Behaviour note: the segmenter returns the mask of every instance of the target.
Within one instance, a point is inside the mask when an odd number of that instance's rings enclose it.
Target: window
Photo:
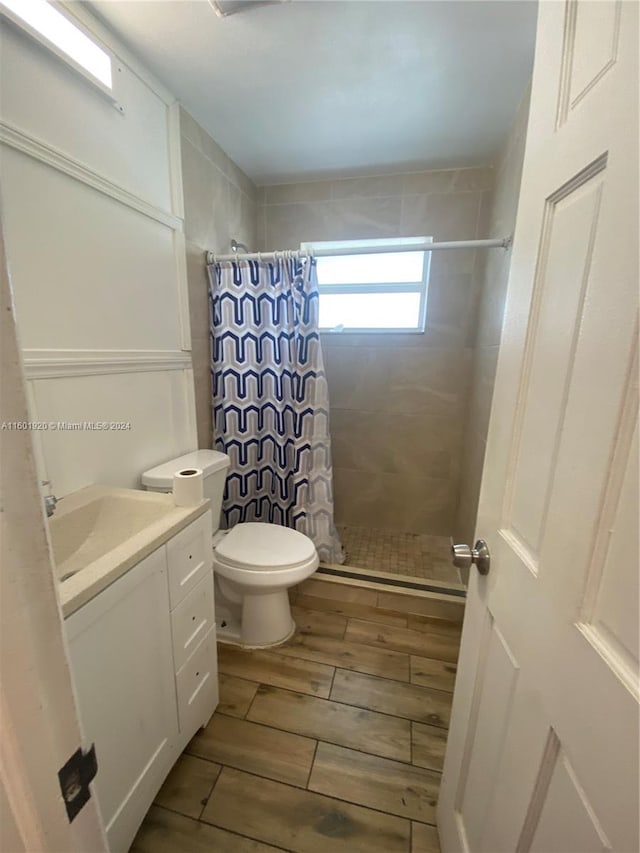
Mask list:
[[[420,332],[424,331],[430,253],[422,250],[411,251],[411,245],[421,245],[432,239],[425,237],[395,239],[304,243],[302,249],[339,250],[340,254],[317,257],[317,266],[320,298],[319,321],[321,330],[340,331],[376,332],[393,331]],[[371,247],[371,252],[361,251]],[[406,250],[398,251],[398,246]]]
[[[0,12],[42,44],[74,68],[104,92],[110,95],[113,87],[112,74],[112,56],[94,41],[77,25],[45,0],[0,0]]]

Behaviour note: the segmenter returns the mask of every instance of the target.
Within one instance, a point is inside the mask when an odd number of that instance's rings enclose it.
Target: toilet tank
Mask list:
[[[141,481],[144,488],[150,491],[170,493],[172,489],[174,474],[178,471],[189,468],[197,468],[202,469],[204,482],[204,497],[210,499],[214,534],[219,528],[221,508],[227,471],[230,463],[229,457],[225,454],[213,450],[203,449],[194,451],[161,464],[143,473],[141,477]]]

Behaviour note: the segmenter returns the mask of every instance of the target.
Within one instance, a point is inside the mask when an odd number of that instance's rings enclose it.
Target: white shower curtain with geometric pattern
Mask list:
[[[214,436],[215,448],[231,457],[222,510],[228,527],[240,522],[257,521],[281,524],[301,531],[310,537],[324,562],[342,563],[345,557],[334,525],[331,446],[329,427],[329,401],[318,327],[318,287],[315,261],[294,259],[284,255],[272,261],[232,260],[209,265],[209,280]]]

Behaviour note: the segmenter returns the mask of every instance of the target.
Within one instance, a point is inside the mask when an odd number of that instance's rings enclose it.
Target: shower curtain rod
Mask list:
[[[239,260],[264,261],[271,261],[282,255],[297,259],[311,257],[404,252],[419,251],[431,251],[470,248],[499,248],[508,249],[512,241],[511,237],[504,238],[441,242],[427,242],[415,244],[396,246],[375,246],[356,248],[327,248],[311,250],[292,250],[272,252],[236,253],[219,255],[209,250],[206,254],[206,259],[208,264],[219,262]]]

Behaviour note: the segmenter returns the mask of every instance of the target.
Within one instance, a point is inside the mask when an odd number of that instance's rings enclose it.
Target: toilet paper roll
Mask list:
[[[175,506],[186,507],[199,505],[204,498],[203,483],[203,470],[195,468],[181,470],[175,473],[173,477],[173,487],[172,489]]]

